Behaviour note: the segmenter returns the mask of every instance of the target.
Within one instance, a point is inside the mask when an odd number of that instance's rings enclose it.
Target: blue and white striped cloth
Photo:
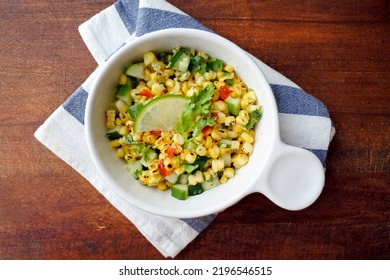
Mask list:
[[[134,207],[111,190],[98,173],[86,147],[84,132],[84,112],[89,90],[96,74],[100,68],[111,55],[129,41],[144,34],[154,31],[169,28],[186,28],[210,30],[166,1],[160,0],[119,0],[112,5],[90,19],[79,27],[79,32],[89,50],[98,64],[97,68],[84,83],[60,106],[53,113],[35,132],[35,136],[39,141],[71,166],[90,182],[105,198],[130,220],[151,243],[166,257],[174,257],[203,231],[213,220],[217,214],[193,219],[183,219],[169,218],[153,215]],[[281,135],[283,141],[288,144],[305,148],[317,155],[325,167],[328,146],[334,134],[334,130],[326,108],[320,101],[308,94],[291,81],[266,65],[259,60],[254,58],[268,79],[276,98],[279,111]]]

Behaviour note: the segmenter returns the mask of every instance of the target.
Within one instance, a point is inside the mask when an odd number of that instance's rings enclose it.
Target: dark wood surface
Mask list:
[[[389,1],[381,0],[237,1],[223,0],[169,1],[213,30],[238,44],[324,102],[328,107],[337,132],[330,148],[327,165],[325,189],[319,199],[309,208],[294,213],[278,208],[261,195],[251,195],[219,215],[216,220],[178,255],[176,259],[389,259],[390,221],[390,46]],[[0,259],[163,259],[162,255],[144,238],[142,234],[92,187],[87,181],[34,138],[33,133],[45,120],[87,77],[97,67],[77,31],[79,25],[103,9],[111,5],[113,1],[72,0],[68,1],[46,0],[0,1]]]

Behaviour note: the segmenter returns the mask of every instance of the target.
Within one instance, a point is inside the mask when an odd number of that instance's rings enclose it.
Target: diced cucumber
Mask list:
[[[223,64],[221,60],[217,59],[214,59],[212,60],[207,63],[207,67],[213,71],[219,71],[223,69]]]
[[[179,184],[188,184],[188,174],[187,174],[184,173],[180,175],[177,182]]]
[[[213,175],[210,180],[202,182],[201,184],[204,191],[211,189],[219,185],[220,183],[217,175]]]
[[[171,174],[165,177],[166,180],[173,184],[176,184],[178,181],[179,175],[178,175],[174,173]]]
[[[154,160],[157,159],[158,155],[153,149],[149,149],[141,159],[142,160],[140,160],[143,166],[147,167],[149,163],[150,163]]]
[[[136,63],[131,65],[126,69],[125,73],[126,75],[140,79],[144,79],[145,77],[144,72],[145,64],[142,62],[138,63]]]
[[[126,103],[128,105],[132,103],[133,99],[130,93],[132,88],[130,85],[124,85],[119,87],[116,93],[116,96],[119,100],[120,99]]]
[[[110,140],[118,139],[122,137],[122,136],[119,132],[120,127],[118,126],[115,127],[107,131],[109,132],[106,133],[106,137]]]
[[[197,195],[203,193],[204,190],[203,189],[201,184],[200,183],[195,185],[190,185],[188,186],[188,190],[189,196],[192,196]]]
[[[173,56],[169,63],[168,64],[168,68],[172,68],[177,70],[181,72],[186,72],[188,69],[190,62],[191,57],[190,57],[189,53],[190,53],[188,49],[182,48],[180,48]]]
[[[189,194],[188,185],[184,184],[174,184],[171,188],[171,195],[177,199],[181,200],[185,200],[188,198]]]
[[[138,179],[141,172],[142,172],[143,168],[142,163],[139,161],[135,161],[133,162],[129,162],[126,166],[126,170],[136,179]]]
[[[241,106],[241,98],[236,97],[236,98],[229,96],[226,100],[227,106],[229,113],[235,116],[237,116],[240,110]]]

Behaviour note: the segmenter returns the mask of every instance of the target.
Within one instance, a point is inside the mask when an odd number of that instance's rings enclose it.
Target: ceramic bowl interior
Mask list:
[[[254,61],[240,48],[224,38],[209,32],[196,30],[180,29],[170,29],[147,34],[132,41],[125,45],[106,62],[97,76],[90,92],[87,103],[85,119],[85,125],[86,137],[89,150],[99,172],[107,184],[122,197],[135,206],[151,213],[165,216],[183,218],[198,217],[219,212],[234,204],[247,195],[255,191],[254,184],[267,162],[274,142],[279,140],[279,136],[276,104],[270,87],[265,77]],[[113,99],[119,76],[130,62],[142,61],[142,55],[147,51],[161,52],[171,50],[177,46],[181,46],[203,51],[208,54],[234,66],[237,74],[250,88],[254,89],[259,102],[264,108],[262,118],[255,128],[256,135],[253,154],[251,155],[247,164],[236,172],[236,176],[226,183],[205,192],[200,195],[190,197],[184,201],[177,200],[171,196],[169,191],[159,191],[154,188],[143,186],[124,169],[125,162],[116,157],[115,151],[109,146],[106,136],[105,119],[105,112],[109,104]]]

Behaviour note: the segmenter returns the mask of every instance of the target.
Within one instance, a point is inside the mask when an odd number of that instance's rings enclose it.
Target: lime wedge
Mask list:
[[[185,108],[188,99],[181,95],[173,95],[169,94],[155,98],[145,105],[145,106],[141,111],[136,118],[134,125],[134,132],[161,131],[170,131],[174,129],[178,118],[180,118]]]

